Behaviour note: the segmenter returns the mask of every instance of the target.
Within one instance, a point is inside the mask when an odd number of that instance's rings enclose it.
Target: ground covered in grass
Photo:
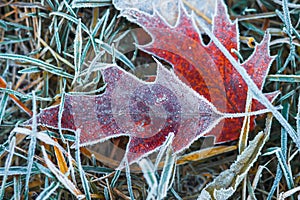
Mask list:
[[[35,126],[29,127],[22,126],[23,122],[35,117],[40,110],[55,105],[62,104],[66,93],[77,95],[88,95],[103,94],[105,87],[100,69],[112,64],[118,65],[143,80],[154,80],[156,73],[156,62],[152,56],[138,49],[133,43],[138,43],[136,32],[130,30],[140,28],[122,17],[117,17],[120,13],[109,0],[84,1],[80,0],[59,0],[27,1],[0,0],[0,130],[0,199],[74,199],[78,198],[95,199],[161,199],[197,199],[201,191],[227,190],[230,199],[269,199],[286,198],[297,199],[299,191],[299,157],[297,145],[289,137],[287,132],[270,114],[257,117],[255,129],[249,133],[246,128],[241,131],[245,137],[222,145],[213,145],[212,138],[201,138],[179,155],[173,155],[169,143],[165,143],[159,152],[121,170],[116,169],[123,158],[128,140],[125,136],[111,139],[91,147],[79,147],[79,133]],[[271,67],[264,86],[263,92],[281,91],[273,104],[279,107],[282,114],[300,136],[300,111],[299,88],[300,77],[299,58],[299,22],[300,5],[298,1],[276,0],[260,0],[242,1],[228,0],[226,3],[231,20],[238,20],[240,39],[240,52],[237,52],[241,61],[246,60],[253,51],[255,44],[261,41],[266,30],[271,34],[270,54],[276,57]],[[201,17],[205,18],[207,24],[211,24],[210,8],[206,14],[186,1],[182,2]],[[147,42],[152,39],[144,32],[139,30]],[[167,67],[172,68],[166,61],[160,60]],[[204,41],[208,42],[210,38],[203,34]],[[83,108],[86,102],[82,102]]]

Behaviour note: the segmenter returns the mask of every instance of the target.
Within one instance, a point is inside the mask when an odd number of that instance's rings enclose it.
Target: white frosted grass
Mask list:
[[[44,200],[49,198],[56,190],[60,185],[60,183],[58,182],[52,182],[51,184],[42,191],[36,199],[37,200]]]
[[[13,180],[14,184],[14,199],[17,200],[21,199],[22,185],[21,176],[19,176],[21,174],[17,174],[19,175],[17,176],[14,176]]]
[[[74,62],[75,72],[75,76],[72,82],[72,86],[73,85],[77,82],[80,82],[77,79],[79,78],[81,70],[81,65],[82,47],[83,42],[82,39],[82,26],[81,19],[78,19],[78,24],[76,30],[75,38],[74,43]]]
[[[296,118],[297,132],[298,135],[300,135],[300,96],[299,94],[298,101],[298,110]]]
[[[279,122],[286,130],[289,134],[292,139],[295,143],[298,149],[300,149],[300,143],[299,138],[296,132],[283,116],[281,114],[272,104],[257,86],[251,78],[246,71],[234,58],[221,43],[214,35],[206,26],[205,24],[195,18],[193,13],[193,19],[197,21],[197,22],[204,31],[210,38],[214,43],[222,52],[231,63],[234,67],[239,73],[242,77],[255,97],[268,109],[272,112],[274,116]],[[200,33],[199,29],[197,31]],[[198,29],[196,25],[195,27]]]
[[[172,132],[170,133],[169,133],[167,137],[165,142],[164,143],[160,148],[159,152],[156,158],[155,164],[154,167],[155,165],[155,170],[158,170],[158,166],[160,162],[162,159],[163,155],[167,150],[168,147],[172,144],[173,140],[173,139],[175,136],[176,135]]]
[[[42,69],[50,73],[60,76],[68,78],[73,78],[73,75],[70,74],[55,66],[49,63],[47,63],[41,60],[29,57],[24,55],[12,54],[4,53],[0,53],[0,59],[4,59],[17,61],[24,62],[28,62],[38,66]]]
[[[67,189],[75,196],[79,199],[83,199],[85,197],[81,192],[81,191],[77,189],[77,188],[72,181],[68,179],[69,178],[58,169],[56,167],[49,159],[44,146],[41,146],[42,154],[43,152],[43,157],[48,168],[55,176],[60,183]]]
[[[170,187],[170,185],[172,185],[174,179],[172,179],[172,178],[174,167],[176,164],[176,154],[173,154],[172,152],[172,148],[171,144],[170,144],[167,149],[165,163],[161,175],[158,187],[158,195],[157,199],[163,199],[167,196],[167,192]]]
[[[58,120],[58,130],[63,143],[66,143],[66,141],[62,132],[62,116],[64,111],[65,97],[65,95],[66,81],[67,80],[63,79],[63,87],[62,91],[63,89],[61,96],[61,101],[59,105]]]
[[[5,92],[4,93],[1,100],[0,105],[0,125],[1,125],[3,117],[5,113],[5,110],[7,105],[9,94]]]
[[[14,137],[10,140],[9,145],[9,151],[8,156],[5,161],[5,166],[4,175],[3,177],[1,186],[0,191],[0,199],[3,199],[5,192],[5,188],[6,188],[5,186],[9,171],[14,153],[16,142],[16,138]]]
[[[141,169],[143,173],[143,177],[145,178],[147,183],[149,187],[147,196],[147,200],[149,199],[153,199],[157,194],[158,180],[157,180],[155,172],[156,172],[155,168],[152,162],[147,158],[143,158],[138,162],[139,166]]]
[[[33,166],[35,152],[37,139],[37,115],[36,108],[37,110],[36,103],[36,98],[35,91],[33,91],[32,94],[33,99],[32,100],[33,106],[32,113],[33,111],[32,122],[32,132],[30,135],[30,143],[28,149],[28,156],[27,160],[28,164],[27,166],[28,172],[26,175],[25,182],[25,189],[24,193],[25,199],[28,199],[29,187],[29,183],[31,175],[31,171]]]
[[[131,199],[133,200],[134,198],[134,194],[132,188],[131,178],[130,171],[130,167],[127,157],[127,155],[125,155],[124,164],[125,162],[125,168],[126,176],[128,191],[130,196],[130,200]]]
[[[79,129],[77,129],[75,133],[76,137],[76,144],[75,149],[76,147],[75,156],[76,160],[78,169],[82,183],[85,194],[87,200],[91,200],[90,187],[90,186],[86,177],[85,172],[82,167],[81,163],[80,154],[80,145],[79,147],[80,134],[81,130]]]

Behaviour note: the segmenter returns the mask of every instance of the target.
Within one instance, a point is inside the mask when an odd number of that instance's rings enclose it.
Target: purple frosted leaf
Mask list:
[[[178,152],[189,147],[192,142],[209,131],[221,120],[223,115],[217,111],[215,107],[203,97],[186,85],[180,81],[176,75],[159,64],[157,71],[157,77],[155,82],[145,82],[137,78],[131,74],[116,66],[104,68],[102,71],[107,86],[106,90],[103,94],[94,96],[78,95],[66,95],[61,124],[63,129],[73,131],[77,129],[81,129],[80,144],[82,146],[93,144],[104,141],[110,138],[126,135],[131,138],[127,147],[127,156],[129,163],[133,162],[156,150],[163,144],[170,133],[174,133],[175,136],[172,145],[174,152]],[[53,106],[42,111],[38,116],[38,124],[58,129],[58,110],[59,106]]]

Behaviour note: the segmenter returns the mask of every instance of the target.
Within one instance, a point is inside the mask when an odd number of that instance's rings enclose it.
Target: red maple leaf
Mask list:
[[[218,110],[225,113],[240,113],[245,112],[246,101],[248,88],[246,84],[240,75],[235,69],[230,62],[212,41],[207,45],[203,44],[201,37],[191,17],[186,12],[181,4],[178,20],[174,27],[170,26],[154,9],[154,14],[152,15],[132,9],[122,10],[122,15],[126,17],[131,21],[143,27],[152,36],[152,42],[139,48],[171,63],[176,73],[182,81],[189,85],[197,92],[202,95],[215,105]],[[239,60],[234,51],[239,52],[239,42],[237,22],[231,22],[226,12],[226,5],[220,0],[219,0],[213,22],[213,32],[216,37],[237,60]],[[269,54],[268,46],[270,34],[266,34],[261,43],[256,46],[254,52],[245,62],[241,64],[246,70],[256,84],[261,90],[273,59]],[[205,136],[215,136],[215,142],[218,143],[236,140],[239,136],[243,121],[243,118],[227,118]],[[254,100],[252,107],[253,112],[262,108],[262,104]],[[273,93],[265,94],[270,101],[279,93],[275,92]],[[253,117],[251,123],[251,128],[253,128]]]

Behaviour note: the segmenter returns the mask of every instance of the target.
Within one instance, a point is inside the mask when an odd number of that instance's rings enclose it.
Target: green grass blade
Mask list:
[[[28,62],[34,64],[38,66],[42,69],[56,75],[68,78],[74,78],[74,76],[69,74],[68,73],[63,71],[59,68],[53,65],[37,59],[29,57],[23,55],[11,54],[0,53],[0,59],[5,59],[17,61],[24,62]]]
[[[4,29],[6,32],[8,30],[7,23],[3,20],[0,19],[0,27]]]
[[[79,173],[80,173],[80,177],[83,185],[84,193],[85,191],[85,196],[87,200],[91,200],[90,187],[84,171],[81,164],[80,153],[80,148],[79,144],[80,136],[80,130],[77,130],[75,134],[76,134],[76,149],[75,156]]]
[[[8,176],[9,176],[26,175],[27,173],[27,165],[26,167],[24,166],[25,167],[19,166],[11,166],[7,172],[4,170],[6,170],[5,167],[0,167],[0,176],[5,176],[6,172]],[[39,173],[40,170],[37,167],[33,166],[31,173],[31,174],[35,174]]]
[[[82,48],[82,38],[81,25],[82,27],[81,19],[79,19],[78,22],[74,43],[74,59],[75,73],[75,77],[73,81],[73,85],[76,82],[80,75],[81,71],[81,66]]]
[[[11,164],[14,153],[16,142],[16,138],[14,137],[10,140],[9,145],[9,152],[7,157],[5,161],[5,166],[4,175],[3,177],[1,186],[0,191],[0,199],[3,199],[5,193],[6,183]]]
[[[134,196],[132,188],[131,176],[130,172],[130,168],[127,157],[125,159],[125,169],[127,184],[128,191],[130,196],[130,199],[135,199]]]
[[[166,157],[165,162],[159,183],[158,188],[158,199],[162,199],[166,197],[167,196],[167,192],[169,188],[169,187],[172,183],[172,179],[171,179],[174,172],[174,168],[176,164],[176,156],[172,151],[172,147],[170,144],[169,147],[166,153]]]
[[[292,173],[290,169],[287,164],[283,154],[281,150],[279,149],[280,150],[276,151],[276,155],[278,159],[280,165],[283,172],[283,176],[284,175],[287,182],[288,188],[291,189],[295,186],[294,185]]]
[[[121,170],[116,170],[116,171],[113,178],[112,178],[110,186],[112,188],[114,188],[121,173]]]
[[[96,7],[100,7],[111,6],[112,4],[111,0],[76,0],[72,2],[72,7],[75,8],[84,8],[89,7],[91,8]]]
[[[147,198],[155,198],[157,195],[158,179],[157,181],[156,174],[155,168],[156,170],[156,168],[150,160],[146,158],[142,158],[138,163],[141,169],[142,169],[143,175],[146,180],[147,183],[149,187],[149,191],[147,195]]]
[[[269,81],[285,82],[296,83],[296,82],[300,82],[300,75],[289,75],[278,74],[274,75],[268,75],[267,77]]]
[[[115,49],[114,49],[108,44],[101,41],[97,39],[95,41],[100,44],[101,44],[101,47],[107,52],[112,55],[114,54],[117,59],[118,59],[130,68],[130,69],[134,71],[135,69],[135,67],[133,63],[123,54],[119,51]]]
[[[49,198],[56,190],[60,185],[60,183],[58,182],[52,182],[49,186],[42,191],[36,199],[37,200],[44,200]]]
[[[23,94],[19,92],[9,89],[6,89],[0,88],[0,91],[5,92],[9,93],[7,94],[12,94],[16,96],[18,96],[25,99],[31,99],[33,98],[32,95],[28,94]],[[52,101],[52,99],[50,98],[36,97],[36,100],[43,101]]]
[[[18,71],[18,73],[24,74],[27,73],[29,74],[34,73],[38,73],[42,71],[37,67],[35,66],[31,66],[33,67],[29,67]]]
[[[58,53],[61,53],[61,43],[59,33],[59,29],[57,23],[57,18],[54,18],[54,36],[56,44],[56,48]]]
[[[18,176],[14,176],[14,199],[21,199],[21,184],[22,186],[21,178]]]
[[[9,96],[10,95],[6,92],[4,92],[4,93],[1,100],[0,105],[0,125],[1,125],[3,118],[3,117],[5,113],[5,111],[7,104]]]
[[[27,199],[28,199],[29,187],[29,183],[31,175],[31,171],[33,166],[35,152],[36,146],[37,122],[37,120],[36,115],[37,117],[37,112],[35,92],[33,91],[32,95],[33,97],[32,101],[33,103],[33,108],[32,127],[32,132],[30,136],[30,142],[28,152],[28,157],[27,162],[28,162],[27,166],[28,172],[26,175],[25,186],[24,198]]]
[[[298,109],[296,119],[297,132],[299,136],[300,134],[300,94],[298,97],[298,107],[297,105]]]

